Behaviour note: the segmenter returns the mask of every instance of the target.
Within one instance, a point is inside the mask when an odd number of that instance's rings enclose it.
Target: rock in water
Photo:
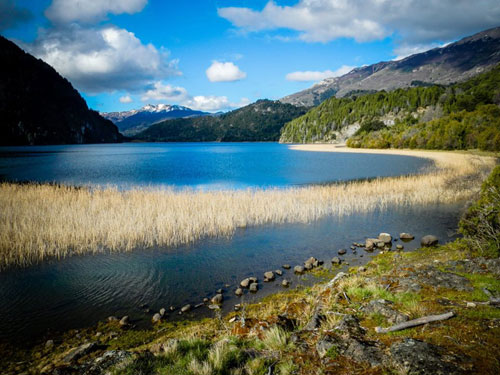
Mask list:
[[[183,313],[187,312],[191,310],[191,306],[192,305],[188,304],[184,306],[183,306],[180,311]]]
[[[341,255],[342,255],[346,254],[346,250],[344,249],[340,249],[339,251],[338,249],[338,254]]]
[[[244,295],[243,294],[243,292],[242,288],[237,288],[235,291],[235,295],[240,296]]]
[[[258,285],[257,283],[253,283],[251,284],[250,284],[249,288],[250,292],[253,292],[254,293],[258,291]]]
[[[285,269],[289,269],[292,267],[288,264],[284,264],[282,267]]]
[[[276,275],[281,276],[283,275],[283,272],[280,270],[276,270],[274,271]]]
[[[295,266],[294,268],[294,272],[298,274],[300,274],[304,273],[304,267],[302,266]]]
[[[341,260],[339,257],[333,257],[331,261],[332,263],[332,264],[336,265],[340,265],[342,261]]]
[[[161,308],[159,311],[159,313],[161,316],[162,317],[166,314],[166,310],[165,308]]]
[[[160,313],[155,313],[152,318],[152,323],[156,323],[160,322],[162,317]]]
[[[271,281],[275,279],[275,276],[273,272],[271,271],[269,271],[264,273],[264,281]]]
[[[380,233],[378,237],[378,240],[384,242],[386,244],[388,244],[392,242],[392,236],[390,234],[386,233]]]
[[[408,233],[403,233],[405,232],[401,233],[400,233],[399,237],[401,238],[399,239],[406,241],[410,241],[414,239],[415,238],[412,234]]]
[[[437,237],[433,235],[427,235],[421,238],[421,246],[426,247],[430,247],[435,246],[437,245],[439,241]]]
[[[211,299],[211,303],[214,304],[218,305],[222,304],[223,300],[223,295],[221,294],[217,294]]]
[[[240,286],[243,288],[248,288],[250,284],[250,280],[251,279],[247,278],[245,279],[240,282]]]
[[[283,279],[282,282],[282,286],[284,287],[288,287],[290,283],[287,279]]]

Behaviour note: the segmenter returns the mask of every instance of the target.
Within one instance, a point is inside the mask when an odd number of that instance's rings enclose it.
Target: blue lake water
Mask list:
[[[0,178],[4,180],[23,181],[55,182],[80,185],[115,185],[121,188],[128,188],[136,186],[171,186],[175,188],[214,189],[232,189],[280,187],[384,176],[402,175],[417,172],[432,163],[425,159],[401,156],[296,151],[283,144],[273,143],[124,143],[126,144],[0,147]]]
[[[432,233],[444,241],[454,238],[462,205],[433,205],[424,207],[391,207],[386,210],[339,217],[326,217],[313,223],[274,225],[238,229],[233,236],[226,238],[208,238],[194,244],[172,248],[138,249],[132,252],[71,257],[56,261],[49,261],[22,269],[11,269],[0,273],[0,341],[27,343],[54,337],[62,330],[89,326],[111,315],[129,315],[137,326],[147,326],[153,313],[163,307],[200,303],[204,297],[211,297],[218,288],[225,288],[224,312],[231,310],[235,303],[253,301],[282,288],[279,277],[274,283],[260,283],[261,290],[255,295],[246,293],[241,299],[233,295],[234,290],[241,279],[250,276],[261,278],[265,271],[279,269],[285,262],[295,266],[311,256],[325,260],[327,265],[340,248],[349,248],[350,244],[386,231],[395,235],[401,232],[411,232],[418,237]],[[423,159],[388,155],[349,154],[293,151],[285,145],[271,143],[233,144],[208,143],[204,144],[142,144],[88,145],[0,148],[0,174],[3,180],[53,182],[83,185],[114,185],[124,188],[139,186],[171,186],[175,188],[210,189],[228,189],[282,187],[405,174],[418,173],[433,164]],[[359,249],[356,254],[349,250],[344,259],[355,265],[364,264],[372,255]],[[296,277],[292,272],[284,270],[293,287],[312,282],[310,277]],[[188,317],[206,316],[212,314],[205,306],[190,313]],[[418,240],[405,245],[405,251],[418,247]],[[148,314],[139,307],[147,303],[152,311]],[[170,313],[167,319],[180,319],[176,313]]]

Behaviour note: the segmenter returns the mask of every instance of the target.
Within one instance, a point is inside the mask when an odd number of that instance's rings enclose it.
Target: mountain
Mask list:
[[[280,135],[280,131],[285,123],[305,113],[307,109],[270,100],[260,100],[249,105],[227,113],[216,116],[207,116],[178,119],[174,119],[155,124],[140,133],[136,134],[134,138],[147,141],[166,141],[171,142],[184,141],[277,141]]]
[[[331,97],[302,116],[291,121],[283,127],[280,142],[343,142],[347,140],[347,145],[351,147],[385,148],[390,147],[444,149],[478,149],[494,151],[500,150],[500,64],[495,67],[466,81],[447,86],[437,85],[399,89],[390,92],[382,91],[359,96],[353,95],[341,98]]]
[[[431,84],[440,84],[445,85],[466,80],[477,74],[488,70],[500,62],[500,27],[484,31],[441,48],[435,48],[426,52],[412,55],[401,60],[384,62],[354,69],[350,72],[340,77],[326,79],[308,89],[282,98],[280,102],[304,106],[316,106],[331,96],[342,97],[351,94],[418,86],[425,86]]]
[[[187,107],[176,105],[161,104],[153,105],[149,104],[139,109],[119,112],[101,113],[101,115],[114,123],[124,135],[132,136],[146,129],[151,125],[155,123],[170,119],[183,118],[207,115],[209,113],[193,110]]]
[[[25,52],[14,43],[0,36],[0,145],[26,145],[119,142],[122,137],[117,128],[112,122],[101,117],[99,113],[88,108],[85,101],[66,79],[61,76],[50,66],[44,62]]]

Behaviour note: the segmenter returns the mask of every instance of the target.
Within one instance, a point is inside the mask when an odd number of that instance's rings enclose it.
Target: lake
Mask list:
[[[123,189],[140,186],[163,186],[209,190],[218,189],[233,189],[281,187],[305,185],[386,176],[402,175],[416,172],[432,164],[428,160],[404,156],[307,152],[291,150],[288,145],[273,143],[123,143],[125,144],[0,147],[0,179],[14,181],[56,182],[77,185],[114,185]]]
[[[138,327],[148,326],[153,313],[163,307],[199,304],[204,297],[211,297],[219,287],[225,290],[224,312],[230,311],[236,303],[253,301],[282,288],[280,284],[282,277],[271,283],[260,283],[260,291],[254,295],[247,293],[240,299],[233,292],[242,278],[255,275],[261,282],[265,271],[279,269],[286,263],[298,265],[311,256],[325,260],[327,266],[340,248],[349,249],[344,259],[352,265],[364,264],[372,255],[360,249],[355,255],[349,248],[352,242],[360,242],[381,232],[393,233],[411,232],[418,237],[431,233],[445,241],[455,238],[455,231],[462,207],[458,205],[433,205],[426,207],[390,207],[386,210],[339,217],[327,217],[309,224],[289,224],[252,227],[237,230],[230,238],[208,238],[193,244],[171,248],[137,249],[133,252],[79,256],[47,262],[22,269],[11,269],[0,273],[0,341],[24,344],[52,337],[64,330],[89,326],[111,315],[128,315]],[[284,145],[269,143],[249,143],[233,144],[211,143],[193,144],[142,144],[0,147],[0,174],[3,180],[53,182],[80,185],[102,186],[111,184],[123,189],[145,186],[199,189],[234,189],[284,187],[328,183],[348,180],[418,173],[433,164],[425,159],[390,155],[350,154],[295,151]],[[292,280],[292,287],[313,282],[311,276],[299,277],[284,269],[286,279]],[[214,315],[205,306],[186,315],[191,318]],[[405,244],[405,251],[418,247],[418,240]],[[176,313],[170,313],[168,319],[180,319]],[[145,312],[141,304],[147,304],[152,312]]]

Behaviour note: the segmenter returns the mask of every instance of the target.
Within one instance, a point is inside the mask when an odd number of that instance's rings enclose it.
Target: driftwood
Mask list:
[[[454,312],[451,311],[447,313],[438,315],[432,315],[412,320],[395,325],[387,328],[378,327],[374,328],[377,333],[384,333],[398,331],[417,326],[425,324],[436,321],[446,320],[454,316]]]

